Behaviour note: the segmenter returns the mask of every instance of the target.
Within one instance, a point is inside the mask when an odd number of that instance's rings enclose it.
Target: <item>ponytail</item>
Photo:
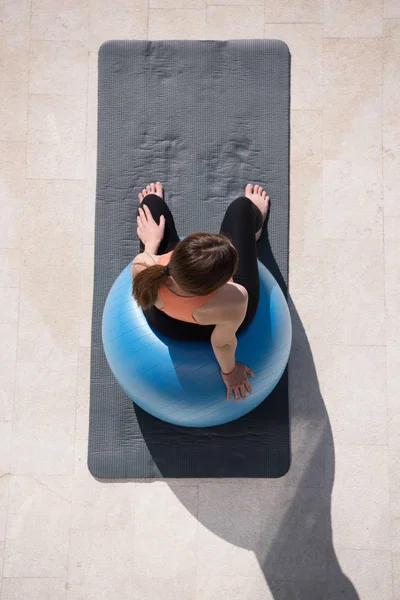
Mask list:
[[[148,309],[155,304],[157,298],[159,287],[165,282],[168,277],[164,270],[164,266],[162,265],[155,264],[150,266],[149,266],[141,271],[134,277],[132,289],[132,294],[138,305],[144,310]]]

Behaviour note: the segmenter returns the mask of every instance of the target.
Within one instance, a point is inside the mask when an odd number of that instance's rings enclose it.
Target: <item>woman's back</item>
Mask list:
[[[204,296],[183,295],[183,291],[178,288],[171,278],[161,285],[154,305],[173,318],[188,322],[206,325],[216,324],[222,321],[229,321],[229,316],[232,312],[232,321],[236,320],[237,309],[247,303],[247,291],[242,285],[234,283],[232,278],[218,289]],[[137,256],[134,262],[143,263],[149,266],[156,264],[167,266],[174,251],[161,255],[150,254],[146,252]],[[137,264],[135,270],[146,268]]]

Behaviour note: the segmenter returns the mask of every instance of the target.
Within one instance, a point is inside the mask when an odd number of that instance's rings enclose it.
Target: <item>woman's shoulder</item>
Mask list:
[[[248,294],[247,290],[243,285],[236,283],[232,281],[229,281],[221,287],[216,295],[220,297],[221,300],[229,300],[235,303],[240,303],[248,300]]]
[[[137,254],[132,263],[132,275],[133,277],[138,273],[149,266],[153,265],[157,263],[156,256],[147,252],[144,252]]]
[[[248,297],[248,292],[242,285],[232,282],[227,282],[201,306],[192,314],[200,324],[213,324],[224,323],[237,320],[238,314],[242,318],[247,309]]]

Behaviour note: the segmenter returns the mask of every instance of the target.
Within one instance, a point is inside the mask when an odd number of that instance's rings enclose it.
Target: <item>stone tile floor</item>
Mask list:
[[[0,600],[96,600],[125,599],[195,600],[400,600],[400,118],[400,0],[207,0],[0,0],[0,441]],[[228,39],[265,37],[286,40],[292,52],[291,242],[291,306],[295,336],[291,364],[293,465],[288,475],[277,481],[191,481],[99,483],[86,469],[96,143],[96,64],[98,47],[105,39]]]

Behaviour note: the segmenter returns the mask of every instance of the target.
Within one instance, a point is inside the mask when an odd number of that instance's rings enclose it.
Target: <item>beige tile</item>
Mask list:
[[[363,445],[351,444],[340,444],[336,442],[334,448],[334,453],[327,453],[327,468],[334,470],[334,486],[340,489],[349,488],[358,488],[363,494],[363,490],[377,488],[383,490],[389,490],[388,449],[386,445],[377,445],[367,444]]]
[[[22,142],[11,142],[0,142],[0,195],[1,199],[0,208],[0,221],[1,225],[0,248],[19,249],[21,242],[21,228],[23,201],[24,185],[24,181],[22,177],[25,172],[25,160],[26,144]]]
[[[386,18],[400,19],[400,4],[398,0],[384,0],[384,12],[383,16]]]
[[[71,492],[71,478],[62,476],[12,476],[10,481],[9,507],[3,577],[66,577],[67,571]]]
[[[0,84],[0,96],[2,99],[0,106],[0,139],[12,141],[25,141],[27,136],[28,86],[26,82],[16,82],[12,83],[4,83]]]
[[[206,8],[203,9],[149,9],[148,22],[148,39],[153,40],[193,39],[206,39]]]
[[[12,426],[12,422],[4,422],[0,421],[0,479],[4,477],[4,475],[8,474],[10,469],[10,454],[11,448]]]
[[[347,160],[325,160],[323,171],[323,231],[325,239],[363,240],[374,239],[381,242],[383,235],[383,207],[381,177],[381,160],[377,158],[376,160],[353,161]]]
[[[0,596],[1,600],[20,600],[27,597],[31,600],[66,600],[67,590],[68,586],[65,578],[4,578],[2,582],[1,592]]]
[[[366,161],[377,173],[381,174],[382,146],[382,92],[381,87],[374,88],[359,86],[343,86],[335,84],[326,86],[325,91],[324,116],[323,121],[324,155],[326,159]],[[371,161],[375,161],[375,165],[371,165]]]
[[[393,600],[400,600],[400,553],[398,554],[393,554],[392,558],[393,578],[393,584],[394,596]]]
[[[86,95],[87,89],[88,67],[88,51],[85,42],[69,41],[32,41],[30,48],[30,74],[29,93],[34,94],[45,94]]]
[[[102,531],[107,530],[125,530],[133,525],[135,501],[135,483],[128,481],[123,481],[115,483],[98,481],[89,473],[87,465],[87,441],[83,440],[76,444],[75,469],[72,508],[71,527],[79,531],[90,529]]]
[[[282,487],[295,489],[302,488],[319,488],[321,489],[325,487],[325,468],[324,445],[327,433],[325,425],[316,423],[315,415],[310,414],[309,419],[294,417],[292,409],[291,430],[291,446],[296,449],[292,453],[290,468],[287,474],[280,478],[276,479],[272,479],[267,482],[270,487]]]
[[[324,0],[324,22],[325,26],[324,31],[326,37],[337,37],[341,38],[352,37],[366,38],[380,36],[382,32],[382,12],[383,0],[343,0],[339,2],[336,0]]]
[[[257,554],[260,565],[269,583],[286,581],[296,582],[312,582],[314,587],[316,582],[323,584],[326,580],[326,553],[330,532],[329,504],[324,490],[305,488],[277,489],[271,490],[268,479],[261,483],[261,547]],[[281,589],[273,587],[274,597],[296,597],[296,586]],[[299,586],[299,600],[305,600],[314,596],[305,594],[305,589]],[[253,550],[254,543],[245,547]]]
[[[12,422],[0,422],[0,542],[5,540],[7,513],[9,482],[10,460],[12,431]]]
[[[76,364],[66,362],[56,365],[52,362],[48,364],[22,362],[17,364],[16,392],[14,412],[11,467],[12,474],[30,474],[63,475],[71,474],[73,469],[75,412],[76,398],[77,368]]]
[[[262,573],[257,577],[250,577],[238,576],[234,573],[230,574],[231,575],[206,577],[202,576],[198,577],[197,586],[197,593],[196,600],[217,600],[223,597],[233,600],[273,600],[274,598],[266,580]]]
[[[305,250],[308,243],[308,238],[312,229],[305,220],[304,229],[305,240],[301,240],[297,243],[291,243],[290,269],[290,287],[291,303],[290,305],[297,316],[306,332],[308,340],[313,344],[318,340],[323,342],[326,337],[324,326],[326,307],[326,301],[321,289],[324,285],[324,263],[322,259],[317,256],[310,256],[306,254]]]
[[[321,111],[291,110],[291,158],[290,181],[291,202],[290,219],[290,262],[297,262],[299,257],[318,254],[322,233],[322,115]],[[291,290],[296,289],[291,279]],[[295,275],[295,270],[291,268],[291,273]],[[301,289],[304,289],[301,281]]]
[[[149,0],[149,8],[152,9],[205,9],[208,0]],[[256,0],[252,3],[256,4],[262,4],[261,0]],[[218,2],[208,2],[214,4],[218,4]],[[230,2],[226,1],[225,3],[227,4]]]
[[[261,548],[262,513],[260,497],[262,492],[258,481],[250,482],[236,482],[223,485],[216,483],[202,483],[199,487],[199,507],[198,518],[199,522],[197,570],[198,577],[213,577],[226,575],[227,571],[237,576],[256,577],[260,571],[259,560],[257,554]],[[272,497],[276,490],[269,490],[268,498]],[[244,506],[251,507],[251,510],[242,511]],[[288,490],[278,491],[287,496]]]
[[[21,230],[22,210],[21,201],[20,199],[23,193],[20,189],[16,189],[20,186],[7,186],[4,181],[0,181],[0,189],[5,192],[5,198],[0,205],[0,221],[3,225],[1,229],[4,234],[0,243],[3,248],[7,248],[14,249],[19,248],[21,241]],[[8,227],[3,226],[7,223]]]
[[[15,384],[15,371],[16,359],[17,337],[17,323],[9,323],[7,324],[0,324],[0,361],[1,366],[0,371],[0,421],[8,421],[12,420],[12,415],[14,402]]]
[[[31,0],[18,0],[18,3],[14,0],[2,0],[0,7],[0,39],[14,37],[21,34],[28,38],[29,36],[30,1]]]
[[[89,0],[32,0],[31,15],[31,38],[34,40],[60,40],[87,41],[89,26]]]
[[[80,324],[79,339],[80,346],[90,346],[91,340],[92,314],[93,292],[94,258],[94,247],[90,244],[84,244],[82,254],[82,263],[81,267],[82,271],[81,282]]]
[[[134,577],[133,582],[133,588],[135,593],[135,597],[141,598],[141,600],[153,600],[157,598],[164,600],[197,600],[196,591],[196,578],[186,579],[179,578],[177,579],[155,578],[151,577],[147,578],[138,578]]]
[[[398,191],[400,183],[400,155],[399,150],[400,128],[398,116],[398,109],[400,102],[400,90],[398,84],[400,76],[400,20],[385,21],[383,76],[383,171],[385,215],[390,216],[400,216],[400,208],[398,200]]]
[[[291,110],[291,166],[297,165],[301,165],[303,169],[307,167],[317,167],[321,165],[322,159],[323,138],[322,131],[322,111],[312,110]]]
[[[248,39],[250,30],[252,33],[251,38],[263,38],[264,6],[256,6],[252,5],[242,6],[235,6],[208,6],[207,11],[207,24],[206,28],[207,34],[207,39],[211,40],[216,39]]]
[[[400,344],[400,312],[391,312],[386,314],[386,340],[387,344],[386,351],[386,359],[387,367],[386,371],[387,377],[388,418],[388,436],[389,444],[400,447],[400,406],[399,402],[400,394],[400,380],[399,376],[400,368],[400,354],[399,350]]]
[[[372,486],[370,488],[346,487],[334,486],[332,496],[332,525],[334,546],[342,549],[384,550],[389,552],[391,548],[390,533],[389,504],[389,492]]]
[[[19,298],[19,288],[0,288],[0,323],[18,323]]]
[[[14,35],[7,37],[0,36],[0,82],[3,83],[27,82],[29,77],[29,40],[28,36],[24,36],[22,32],[16,32]]]
[[[126,529],[121,531],[112,530],[88,531],[71,530],[69,569],[69,579],[68,600],[109,600],[114,597],[126,600],[135,597],[132,582],[133,574],[136,570],[133,558],[133,551],[134,537],[132,527],[127,525]]]
[[[328,87],[333,85],[368,88],[373,88],[374,90],[382,84],[382,67],[383,47],[381,39],[339,39],[332,38],[324,40],[323,54],[324,68],[324,82]]]
[[[135,577],[185,578],[194,577],[196,573],[197,555],[197,534],[198,526],[196,517],[197,513],[198,493],[197,487],[184,486],[179,488],[179,500],[171,488],[166,485],[159,486],[140,484],[136,486],[136,495],[134,525],[135,532],[134,553]],[[170,552],[173,547],[175,552]]]
[[[72,264],[76,268],[81,259],[82,223],[83,209],[87,187],[84,181],[33,180],[28,183],[24,201],[23,227],[22,234],[22,254],[24,266],[36,267],[40,266],[67,267]],[[28,271],[24,270],[25,276]]]
[[[11,421],[12,417],[15,388],[15,366],[4,368],[4,364],[0,372],[0,419],[3,421]]]
[[[385,295],[386,307],[388,311],[400,311],[400,217],[385,217],[384,224],[385,265]]]
[[[96,185],[94,180],[89,183],[85,197],[84,205],[83,210],[83,220],[82,233],[83,243],[89,246],[94,244],[95,211],[96,193]]]
[[[389,462],[390,484],[390,491],[394,493],[400,493],[400,472],[399,468],[400,460],[400,446],[396,445],[389,445]]]
[[[320,360],[318,367],[318,379],[320,384],[322,396],[326,405],[333,433],[335,444],[387,444],[387,417],[386,394],[385,348],[369,346],[331,346]],[[322,358],[326,361],[323,365]]]
[[[2,576],[3,572],[4,547],[5,546],[4,542],[0,542],[0,576]]]
[[[9,490],[9,483],[10,475],[3,475],[0,479],[0,545],[2,548],[6,533],[7,515],[8,500]],[[0,573],[1,575],[2,563],[2,554],[0,557]]]
[[[8,248],[0,248],[0,287],[19,287],[20,278],[21,258],[20,250],[16,248],[6,249]]]
[[[35,179],[84,179],[86,135],[86,98],[74,96],[46,95],[30,96],[28,124],[27,163],[27,177]]]
[[[267,2],[265,6],[265,23],[323,23],[323,14],[324,4],[323,0],[279,0],[281,1]]]
[[[50,360],[54,363],[62,362],[76,364],[78,351],[80,291],[80,270],[78,260],[72,260],[70,264],[65,263],[61,266],[51,265],[25,266],[22,271],[20,301],[18,344],[18,361],[46,362]]]
[[[324,279],[321,291],[325,298],[325,317],[321,327],[324,332],[325,341],[332,344],[375,345],[379,346],[385,344],[384,295],[384,268],[383,245],[382,240],[372,238],[353,241],[341,240],[325,240],[320,249],[320,256],[324,263]]]
[[[291,109],[322,109],[323,103],[323,64],[322,60],[323,40],[323,32],[322,25],[310,24],[265,24],[264,38],[279,39],[287,43],[291,54]]]
[[[79,347],[79,353],[77,391],[76,423],[75,428],[75,436],[77,440],[82,440],[86,441],[88,439],[89,419],[90,389],[90,347]]]
[[[400,491],[397,493],[392,493],[390,497],[391,517],[391,528],[392,548],[392,552],[400,554]]]
[[[346,574],[350,581],[344,590],[344,577],[338,577],[337,571],[336,560],[334,559],[328,573],[328,598],[334,600],[341,598],[357,598],[364,600],[375,600],[378,598],[384,600],[392,600],[392,579],[391,556],[390,552],[386,551],[366,550],[344,549],[336,549],[337,559],[344,574]]]
[[[85,175],[91,189],[95,189],[96,180],[97,158],[97,122],[98,88],[98,57],[97,52],[90,52],[88,64],[88,106],[87,121],[86,144],[86,156]]]
[[[0,4],[0,82],[4,83],[19,82],[27,82],[29,70],[29,30],[30,4],[29,0],[3,0]]]
[[[130,0],[114,0],[114,3],[103,2],[103,0],[91,0],[90,5],[90,11],[89,44],[90,50],[97,51],[100,45],[105,41],[113,39],[147,39],[147,23],[148,13],[146,0],[137,0],[133,2]]]

